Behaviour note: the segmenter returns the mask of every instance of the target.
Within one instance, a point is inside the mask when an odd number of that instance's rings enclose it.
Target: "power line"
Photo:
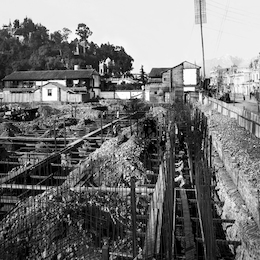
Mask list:
[[[226,20],[227,14],[229,10],[229,8],[230,0],[228,0],[226,7],[224,16],[222,18],[220,26],[220,29],[217,40],[217,46],[216,50],[217,52],[220,44],[220,43],[222,35],[223,27],[225,20]]]
[[[259,19],[259,13],[257,13],[251,12],[245,9],[240,9],[233,6],[232,5],[230,12],[233,13],[241,15],[248,17],[249,16],[245,15],[245,13],[249,13],[248,14],[257,16]],[[225,10],[225,8],[219,7],[215,5],[213,5],[209,2],[212,2],[216,4],[224,7],[225,5],[222,4],[218,2],[212,0],[208,0],[207,5],[211,5],[212,6],[220,9]],[[236,10],[240,12],[242,13],[234,12],[234,10]],[[259,8],[260,6],[257,6],[255,9]],[[248,4],[247,6],[249,6]]]
[[[240,34],[240,35],[232,33],[222,30],[222,33],[238,37],[246,39],[248,39],[248,37],[244,36]],[[220,30],[207,26],[204,26],[205,28],[211,30],[215,31],[220,32]]]
[[[232,22],[239,24],[245,25],[246,26],[251,25],[249,26],[253,25],[256,26],[260,26],[260,23],[256,24],[258,23],[244,22],[242,22],[242,20],[237,19],[231,16],[227,16],[226,20]],[[207,8],[207,12],[208,10],[210,14],[216,17],[221,17],[224,15],[221,13],[219,13],[214,10]]]

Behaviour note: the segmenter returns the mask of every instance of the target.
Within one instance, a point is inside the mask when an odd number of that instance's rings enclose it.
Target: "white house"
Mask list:
[[[43,86],[38,90],[36,90],[41,92],[41,101],[44,102],[69,102],[70,99],[74,96],[76,102],[79,99],[72,90],[71,90],[63,85],[62,85],[59,83],[53,82],[49,82]]]

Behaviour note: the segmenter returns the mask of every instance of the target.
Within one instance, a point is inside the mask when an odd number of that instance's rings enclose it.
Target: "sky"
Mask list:
[[[21,23],[26,17],[31,18],[33,22],[41,24],[47,28],[50,33],[60,30],[65,27],[70,29],[73,33],[70,38],[75,38],[75,31],[79,23],[85,23],[93,33],[89,40],[99,44],[108,43],[118,46],[123,46],[126,52],[134,59],[133,66],[133,72],[140,72],[141,65],[148,74],[153,67],[173,67],[184,61],[198,64],[202,63],[201,31],[199,24],[195,24],[195,15],[194,0],[85,0],[3,0],[0,21],[0,26],[18,19]],[[260,0],[205,0],[206,4],[206,14],[207,22],[203,24],[203,36],[205,60],[230,55],[246,59],[256,58],[260,51]]]

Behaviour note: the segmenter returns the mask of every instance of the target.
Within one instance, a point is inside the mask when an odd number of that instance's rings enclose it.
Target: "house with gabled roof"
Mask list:
[[[148,82],[147,87],[149,90],[150,97],[149,98],[150,101],[159,102],[169,102],[174,100],[179,99],[183,100],[186,96],[195,93],[199,89],[200,85],[200,69],[201,67],[186,61],[185,61],[175,66],[170,68],[153,68],[150,73]]]
[[[77,95],[81,95],[82,103],[88,96],[90,99],[100,96],[100,76],[96,70],[90,68],[86,69],[66,70],[29,71],[16,71],[2,79],[4,85],[3,92],[3,102],[30,102],[30,100],[45,101],[58,101],[65,102],[66,100],[65,96]],[[49,86],[47,93],[45,95],[46,86]],[[80,102],[80,98],[75,98],[76,102]],[[8,96],[5,92],[13,96],[14,97]],[[23,98],[20,97],[22,92],[23,94]]]
[[[201,81],[200,80],[200,71],[201,67],[195,64],[185,61],[183,62],[164,72],[163,71],[162,77],[163,81],[162,82],[162,88],[164,89],[169,88],[169,93],[171,93],[171,99],[179,99],[183,100],[188,95],[193,95],[199,90]]]

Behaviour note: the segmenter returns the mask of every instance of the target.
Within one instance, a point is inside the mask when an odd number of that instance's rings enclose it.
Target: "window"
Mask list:
[[[157,91],[154,91],[154,94],[157,94]]]
[[[74,83],[73,85],[73,80],[71,79],[67,79],[66,82],[66,86],[69,87],[73,87]]]
[[[48,96],[52,96],[52,89],[47,89],[47,94]]]

